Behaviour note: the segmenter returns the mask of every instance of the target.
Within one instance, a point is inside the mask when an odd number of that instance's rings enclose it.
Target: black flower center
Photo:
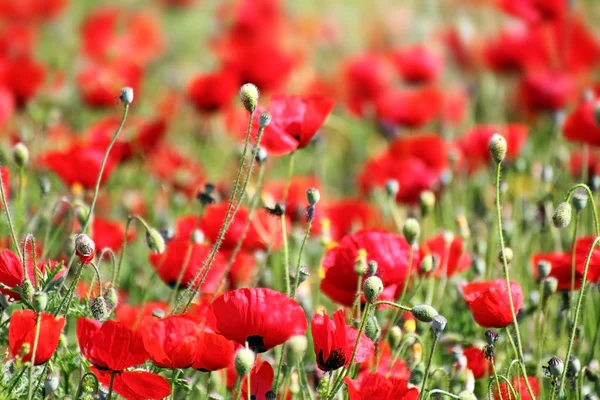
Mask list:
[[[255,352],[257,353],[261,353],[267,351],[262,336],[256,335],[252,335],[254,336],[248,336],[246,340],[250,349]]]
[[[323,349],[320,350],[318,356],[318,363],[322,370],[329,371],[336,370],[340,368],[345,365],[346,359],[344,351],[339,347],[332,349],[327,360],[323,360],[324,355],[323,354]]]

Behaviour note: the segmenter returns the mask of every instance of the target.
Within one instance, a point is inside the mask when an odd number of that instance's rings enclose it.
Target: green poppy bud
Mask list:
[[[309,188],[306,193],[308,204],[311,206],[315,206],[318,202],[320,199],[320,193],[318,189],[314,188]]]
[[[419,386],[420,386],[423,381],[425,374],[425,367],[423,363],[420,363],[415,366],[411,372],[410,376],[409,381],[412,385]]]
[[[428,191],[423,191],[420,196],[420,206],[422,215],[425,216],[430,214],[435,206],[436,200],[435,195],[432,191],[426,190]]]
[[[109,288],[104,297],[107,304],[107,306],[110,310],[114,310],[118,304],[118,296],[117,292],[113,287]]]
[[[389,338],[389,342],[391,349],[395,349],[399,346],[402,339],[402,331],[400,327],[398,326],[393,326],[390,331]]]
[[[542,260],[538,262],[537,267],[538,275],[540,279],[546,278],[550,274],[551,270],[552,267],[550,262],[545,260]]]
[[[126,105],[130,105],[133,102],[134,98],[134,90],[130,87],[125,87],[121,89],[120,93],[119,100]]]
[[[411,312],[415,318],[419,321],[428,323],[433,321],[433,320],[438,314],[437,310],[433,307],[424,303],[423,305],[419,305],[412,307]]]
[[[420,263],[420,268],[422,273],[425,274],[429,272],[433,269],[434,260],[432,255],[430,254],[426,254],[422,259]]]
[[[365,335],[369,338],[374,342],[376,342],[379,338],[381,334],[381,328],[375,315],[370,315],[367,321],[366,327],[365,330]]]
[[[501,163],[504,159],[506,155],[507,149],[507,143],[505,138],[499,134],[495,133],[491,138],[488,143],[488,149],[492,158],[495,162],[497,164]]]
[[[403,234],[405,238],[409,244],[414,245],[417,241],[420,234],[420,225],[417,220],[413,218],[408,218],[404,224],[403,229]]]
[[[256,108],[258,102],[259,94],[258,88],[253,84],[247,83],[242,85],[239,93],[241,102],[244,107],[249,113],[253,113]]]
[[[380,296],[384,289],[383,284],[380,278],[376,276],[371,276],[366,279],[363,286],[364,294],[365,298],[371,303],[375,302],[378,297]]]
[[[33,295],[33,299],[32,304],[36,312],[40,313],[45,311],[47,306],[48,301],[48,297],[47,293],[43,292],[38,292]]]
[[[543,281],[543,293],[544,297],[548,297],[557,291],[558,287],[558,280],[554,277],[545,277]]]
[[[460,392],[458,396],[459,400],[477,400],[476,396],[472,393],[468,391],[465,390],[465,391]]]
[[[507,264],[511,264],[512,260],[513,260],[514,254],[511,248],[509,247],[505,247],[504,250],[504,255]],[[502,263],[504,262],[503,258],[503,254],[502,250],[500,250],[498,256],[499,261]]]
[[[13,159],[15,163],[19,168],[23,168],[28,164],[29,160],[29,151],[26,145],[20,142],[13,147],[12,152]]]
[[[552,217],[553,224],[557,229],[562,229],[569,225],[571,219],[572,209],[571,205],[566,202],[562,202],[557,206],[555,211]]]
[[[234,360],[234,364],[235,370],[238,376],[242,377],[248,375],[252,368],[255,361],[255,356],[254,352],[249,349],[243,348],[236,352]]]
[[[385,187],[386,192],[390,197],[395,198],[397,194],[399,191],[399,184],[397,180],[391,179],[386,182]]]
[[[20,286],[22,298],[30,302],[32,301],[34,294],[35,290],[30,280],[26,278],[25,278]]]
[[[149,226],[146,232],[146,239],[147,245],[151,252],[161,254],[165,252],[166,246],[164,239],[158,230]]]
[[[296,335],[291,337],[288,341],[288,347],[287,345],[288,353],[288,359],[293,365],[297,361],[302,359],[307,350],[308,344],[306,336],[302,335]]]

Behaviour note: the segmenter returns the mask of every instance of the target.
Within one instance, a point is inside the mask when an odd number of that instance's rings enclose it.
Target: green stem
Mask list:
[[[577,306],[575,311],[575,315],[573,320],[573,324],[569,340],[568,347],[564,363],[567,363],[571,355],[572,350],[577,329],[577,324],[585,295],[586,283],[590,262],[594,249],[600,241],[600,236],[597,236],[591,246],[588,252],[587,256],[582,280],[581,291],[580,295],[578,297]],[[568,368],[565,367],[563,370],[557,392],[560,394],[564,385],[567,372]]]
[[[490,363],[492,366],[494,381],[498,392],[499,398],[501,400],[503,400],[502,394],[500,389],[500,385],[497,372],[495,365],[495,364],[493,357],[490,361]]]
[[[68,313],[74,293],[78,282],[81,276],[84,267],[84,263],[80,263],[80,266],[73,281],[72,282],[68,290],[68,295],[65,297],[63,299],[56,310],[53,316],[57,316],[60,312],[63,306],[67,304],[65,315]]]
[[[33,347],[31,355],[31,361],[30,359],[31,364],[29,372],[28,393],[28,400],[31,400],[33,396],[33,377],[35,366],[35,358],[38,345],[41,326],[42,314],[37,312],[36,322],[36,326]]]
[[[252,395],[251,394],[251,373],[248,373],[247,377],[247,400],[251,400]]]
[[[11,236],[13,241],[14,246],[16,247],[17,253],[23,265],[25,264],[20,248],[19,243],[9,209],[4,188],[2,181],[2,174],[0,171],[0,195],[3,205],[6,214],[9,227],[11,232]]]
[[[432,361],[440,335],[439,334],[435,334],[431,349],[426,366],[424,378],[422,383],[420,392],[419,397],[419,399],[421,399],[425,390],[427,382]]]
[[[412,309],[411,307],[405,306],[389,301],[376,301],[378,302],[374,302],[373,305],[375,307],[379,305],[388,305],[406,311],[411,311]]]
[[[312,220],[308,222],[298,255],[298,259],[296,269],[296,278],[294,283],[294,287],[292,291],[291,298],[294,299],[296,295],[297,290],[299,286],[299,278],[301,265],[302,257],[310,232],[312,224]]]
[[[573,233],[571,244],[572,247],[571,252],[571,289],[570,293],[572,294],[575,293],[575,289],[576,267],[575,263],[576,259],[576,243],[580,218],[580,212],[577,210],[576,214]],[[570,303],[572,300],[573,296],[571,296]]]
[[[19,206],[19,211],[20,215],[18,220],[20,221],[20,232],[23,233],[23,223],[25,220],[25,205],[24,196],[25,174],[25,169],[22,167],[18,167],[18,191],[17,195],[18,197],[17,202]]]
[[[123,261],[125,252],[127,247],[127,239],[129,230],[131,223],[136,217],[131,215],[127,219],[124,237],[116,269],[113,273],[111,280],[111,286],[116,289],[118,284],[118,279]]]
[[[111,400],[113,391],[113,387],[115,374],[116,373],[115,371],[111,371],[111,374],[109,386],[109,391],[107,395],[107,400]]]
[[[97,394],[99,386],[98,380],[96,376],[91,372],[88,372],[81,377],[75,397],[75,400],[80,400],[80,398],[83,393],[85,386],[85,381],[89,376],[89,378],[93,378],[94,390],[94,394]]]
[[[284,359],[286,343],[284,343],[281,348],[281,349],[277,371],[273,386],[273,389],[276,394],[278,393],[280,384],[280,378]]]

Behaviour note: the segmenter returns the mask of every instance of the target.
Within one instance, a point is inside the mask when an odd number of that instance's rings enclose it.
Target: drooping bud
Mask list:
[[[389,341],[390,347],[391,349],[395,349],[399,346],[402,339],[402,330],[396,325],[391,328],[389,336]]]
[[[380,278],[376,276],[371,276],[366,279],[363,286],[364,294],[365,298],[371,303],[375,302],[379,296],[380,296],[384,289],[383,284]]]
[[[235,370],[238,376],[242,377],[248,375],[252,368],[255,361],[255,356],[254,352],[249,349],[243,348],[236,352],[234,360],[234,364]]]
[[[100,321],[104,321],[109,315],[109,313],[105,299],[101,296],[98,297],[91,300],[89,305],[90,309],[90,312],[95,320]]]
[[[582,188],[579,188],[574,191],[572,195],[571,202],[576,211],[577,212],[581,211],[586,207],[588,199],[588,195],[586,191]]]
[[[555,211],[552,217],[553,224],[557,229],[562,229],[569,225],[571,219],[572,209],[571,205],[566,202],[562,202],[557,206]]]
[[[95,253],[95,243],[90,237],[85,234],[79,234],[75,236],[75,248],[76,254],[79,258],[82,264],[89,264],[94,257]]]
[[[27,300],[28,301],[32,301],[34,294],[35,290],[30,280],[26,278],[25,278],[21,284],[20,286],[21,296],[23,298]]]
[[[505,262],[504,261],[504,259],[503,259],[505,256],[506,262],[507,264],[511,264],[512,260],[513,260],[514,254],[511,248],[509,247],[505,247],[504,250],[504,256],[503,258],[503,254],[502,250],[499,251],[498,258],[501,263]]]
[[[539,278],[541,279],[546,278],[550,274],[552,267],[550,262],[546,260],[540,260],[537,265],[537,269]]]
[[[259,94],[258,88],[253,84],[247,83],[242,85],[239,93],[241,102],[244,107],[249,113],[253,113],[256,108],[258,102]]]
[[[365,335],[369,338],[374,342],[376,342],[379,338],[381,334],[381,328],[375,315],[370,315],[367,321],[366,327],[365,330]]]
[[[548,365],[548,370],[553,377],[556,378],[560,378],[562,374],[564,369],[564,365],[563,361],[559,358],[555,356],[549,360]]]
[[[40,313],[45,311],[47,306],[48,301],[48,297],[47,293],[43,292],[36,292],[33,297],[33,299],[32,304],[36,312]]]
[[[133,102],[134,98],[134,90],[130,87],[123,87],[120,92],[119,100],[125,105],[129,105]]]
[[[428,190],[424,191],[420,194],[420,206],[421,212],[423,216],[429,215],[433,210],[434,209],[436,200],[435,195],[432,191]]]
[[[386,192],[390,197],[395,198],[397,194],[399,191],[399,184],[397,180],[391,179],[387,181],[386,180],[385,188]]]
[[[430,254],[426,254],[422,259],[420,263],[420,269],[423,274],[425,274],[429,272],[433,269],[433,265],[434,263],[433,256]]]
[[[496,164],[501,163],[504,159],[506,155],[507,149],[507,143],[505,138],[501,135],[496,133],[490,138],[488,145],[488,149],[492,158]]]
[[[308,344],[306,336],[302,335],[296,335],[291,337],[288,341],[288,359],[293,365],[297,360],[301,360],[306,352]]]
[[[425,373],[425,367],[422,363],[418,363],[413,369],[411,372],[410,376],[409,381],[412,385],[419,386],[420,386],[423,381]]]
[[[433,319],[431,323],[432,330],[434,331],[435,336],[439,338],[439,337],[444,330],[447,324],[447,319],[441,315],[437,314]]]
[[[417,220],[413,218],[408,218],[404,224],[403,229],[403,234],[405,238],[409,244],[414,245],[417,241],[420,234],[420,225]]]
[[[165,252],[166,246],[164,239],[158,230],[149,226],[146,232],[146,239],[147,245],[151,252],[161,254]]]
[[[53,393],[57,390],[59,382],[59,376],[53,372],[49,372],[46,376],[46,377],[44,381],[44,395],[47,396]]]
[[[433,321],[433,320],[438,314],[436,309],[430,305],[424,304],[412,307],[411,312],[414,317],[419,321],[428,323]]]
[[[557,291],[558,287],[558,280],[554,277],[545,277],[543,281],[543,293],[544,297],[548,297]]]
[[[29,161],[29,151],[26,145],[20,142],[13,147],[12,152],[13,160],[18,167],[21,168],[25,167]]]
[[[106,302],[107,306],[110,310],[114,310],[118,304],[119,299],[118,296],[117,292],[113,287],[109,288],[104,297]]]
[[[272,118],[271,114],[267,111],[263,111],[260,116],[259,119],[259,123],[260,127],[264,127],[263,128],[269,125],[272,119]]]

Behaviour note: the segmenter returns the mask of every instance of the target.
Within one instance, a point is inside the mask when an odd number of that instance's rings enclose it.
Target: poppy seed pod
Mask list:
[[[301,360],[306,352],[307,350],[308,342],[306,336],[302,335],[295,335],[290,338],[288,342],[288,360],[295,362],[297,360]]]
[[[412,307],[411,312],[414,317],[418,320],[422,322],[431,323],[438,314],[437,310],[433,307],[424,303],[423,305],[419,305]]]
[[[466,391],[463,391],[458,394],[458,399],[461,400],[477,400],[476,396],[472,393],[468,391],[464,390]]]
[[[402,331],[400,327],[398,326],[393,326],[390,331],[389,338],[389,342],[391,349],[395,349],[399,346],[402,339]]]
[[[51,372],[46,375],[46,377],[44,381],[44,394],[47,396],[53,393],[58,387],[59,382],[59,378],[57,374]]]
[[[430,214],[435,206],[436,200],[435,195],[432,191],[428,190],[421,192],[420,199],[420,206],[422,215],[425,216]]]
[[[309,205],[314,207],[319,201],[320,199],[320,194],[319,190],[313,187],[313,188],[308,189],[306,193],[307,200]]]
[[[386,182],[385,187],[386,193],[391,197],[395,198],[397,194],[399,191],[399,184],[397,180],[391,179]]]
[[[105,299],[101,296],[93,299],[89,303],[90,312],[95,320],[99,321],[103,321],[108,317],[109,313]]]
[[[247,83],[241,86],[239,94],[241,102],[244,107],[248,112],[253,113],[256,108],[258,102],[259,94],[258,88],[253,84]]]
[[[511,264],[512,260],[513,260],[514,254],[511,248],[509,247],[505,247],[504,250],[504,258],[502,250],[499,251],[498,258],[501,263],[503,263],[505,258],[507,264]]]
[[[560,378],[562,374],[564,369],[564,365],[563,361],[559,358],[555,356],[548,361],[548,370],[553,377],[556,378]]]
[[[268,153],[266,149],[260,146],[256,154],[255,161],[259,164],[263,164],[267,161],[268,157]]]
[[[572,209],[571,205],[566,202],[562,202],[557,206],[555,211],[552,217],[553,224],[557,229],[562,229],[569,225],[571,219]]]
[[[133,102],[134,98],[134,92],[132,88],[130,87],[123,87],[120,92],[119,100],[126,105],[130,105]]]
[[[272,119],[272,115],[267,111],[263,111],[260,116],[259,119],[259,123],[260,127],[267,127],[270,123]]]
[[[420,225],[418,221],[414,218],[410,218],[405,221],[403,228],[403,234],[405,238],[409,244],[414,245],[417,241],[419,237],[420,233]]]
[[[75,249],[76,253],[80,260],[84,264],[89,264],[94,257],[95,247],[95,243],[90,237],[85,234],[79,234],[75,236]]]
[[[575,356],[570,356],[569,359],[567,366],[567,372],[569,376],[573,377],[577,376],[577,375],[581,369],[581,363],[579,359]]]
[[[363,287],[364,293],[365,298],[371,303],[375,302],[378,297],[380,296],[384,289],[383,284],[380,278],[376,276],[371,276],[366,279]]]
[[[45,311],[47,306],[48,300],[48,295],[44,292],[38,292],[34,294],[32,304],[36,312],[40,313]]]
[[[433,319],[431,323],[432,330],[433,330],[436,337],[439,337],[445,328],[447,324],[447,319],[441,315],[437,314]]]
[[[376,342],[379,338],[381,334],[381,328],[375,315],[372,315],[368,318],[365,330],[365,335],[374,342]]]
[[[543,293],[544,297],[548,297],[557,291],[558,287],[558,280],[554,277],[545,277],[543,281]]]
[[[495,162],[497,164],[501,163],[504,159],[506,155],[507,149],[507,144],[506,140],[502,135],[495,133],[490,139],[488,143],[488,149],[492,158]]]
[[[537,267],[538,275],[540,279],[546,278],[550,274],[552,267],[551,263],[546,260],[542,260],[538,262]]]
[[[149,227],[146,231],[146,239],[147,245],[151,252],[154,253],[161,254],[165,252],[166,246],[164,239],[160,232],[154,228]]]
[[[499,334],[493,329],[487,329],[485,333],[486,340],[489,346],[490,345],[494,345],[497,341],[499,337]]]
[[[581,188],[577,188],[573,193],[571,200],[571,202],[576,211],[578,212],[584,209],[587,204],[588,198],[587,192]]]
[[[25,167],[28,163],[29,159],[29,151],[26,145],[20,142],[13,147],[12,152],[13,160],[17,166],[21,168]]]
[[[234,360],[234,364],[235,370],[238,376],[242,377],[247,375],[252,369],[253,365],[255,361],[255,356],[254,352],[246,348],[242,348],[236,352]]]

